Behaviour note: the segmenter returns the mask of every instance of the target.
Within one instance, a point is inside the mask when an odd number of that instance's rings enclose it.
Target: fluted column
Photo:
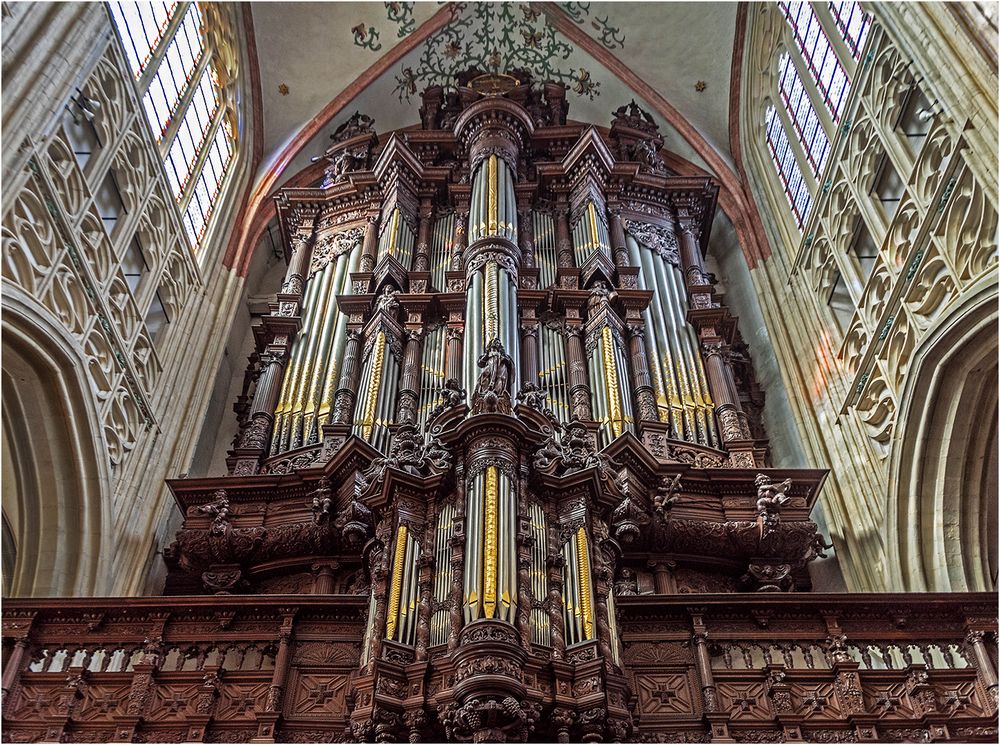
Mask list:
[[[591,391],[587,377],[587,371],[583,345],[583,337],[584,331],[582,326],[574,324],[566,326],[567,354],[572,412],[574,417],[583,420],[592,420]]]
[[[462,380],[462,364],[464,329],[460,327],[454,327],[450,326],[447,330],[446,353],[446,379]]]
[[[241,436],[238,448],[245,450],[259,450],[266,453],[268,443],[268,439],[273,421],[273,413],[277,404],[284,367],[284,355],[271,352],[266,352],[260,356],[262,368],[251,404],[247,425]]]
[[[414,271],[421,272],[429,272],[429,256],[432,230],[433,226],[433,211],[432,202],[429,197],[425,197],[420,200],[417,246],[415,250]]]
[[[536,318],[533,323],[521,327],[521,361],[523,373],[522,380],[537,387],[539,379],[538,344],[538,322]]]
[[[627,328],[629,339],[629,347],[636,411],[639,420],[659,422],[659,418],[654,390],[652,384],[644,337],[645,331],[643,326],[639,324],[629,324]]]
[[[621,207],[617,204],[609,204],[608,210],[611,242],[611,246],[616,267],[625,267],[629,265],[629,261],[624,228],[621,213]]]
[[[360,370],[361,332],[356,330],[348,330],[348,335],[338,389],[335,395],[332,420],[336,424],[351,424],[356,401]]]
[[[378,243],[378,233],[379,213],[375,211],[366,214],[366,224],[364,237],[362,247],[362,253],[359,266],[360,272],[370,272],[374,270],[377,255]]]
[[[750,440],[750,433],[745,414],[742,410],[730,362],[728,345],[717,341],[702,344],[710,393],[716,405],[715,409],[721,432],[723,443]]]
[[[561,195],[557,200],[554,213],[557,259],[558,267],[574,267],[573,246],[569,222],[569,206],[565,196]]]
[[[969,630],[965,636],[966,648],[971,651],[974,663],[980,674],[984,686],[991,697],[996,707],[998,692],[998,679],[997,674],[984,643],[984,632],[976,630]]]
[[[283,695],[290,665],[291,649],[291,641],[294,619],[294,609],[284,609],[284,615],[279,632],[279,644],[275,659],[271,682],[265,704],[265,716],[258,715],[258,724],[259,730],[254,742],[274,742],[274,725],[281,712]]]
[[[396,423],[415,423],[417,418],[417,411],[419,400],[420,378],[420,369],[423,331],[411,329],[406,331],[406,342],[404,350],[400,386],[396,411]]]

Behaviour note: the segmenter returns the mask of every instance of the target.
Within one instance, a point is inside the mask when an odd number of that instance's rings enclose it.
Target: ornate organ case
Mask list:
[[[660,160],[661,138],[652,119],[633,103],[616,111],[610,131],[566,122],[565,89],[514,75],[466,75],[455,94],[428,88],[420,111],[421,127],[378,138],[368,117],[356,116],[336,133],[321,186],[284,190],[276,199],[288,260],[287,278],[257,333],[228,477],[170,482],[186,520],[169,552],[168,592],[360,594],[368,598],[348,725],[355,739],[393,740],[416,736],[455,740],[620,739],[635,734],[635,702],[619,630],[618,597],[683,593],[807,590],[806,565],[824,546],[808,516],[824,472],[767,469],[766,443],[746,406],[748,369],[732,317],[717,296],[703,259],[718,191],[710,177],[676,177]],[[706,704],[714,689],[707,669]]]

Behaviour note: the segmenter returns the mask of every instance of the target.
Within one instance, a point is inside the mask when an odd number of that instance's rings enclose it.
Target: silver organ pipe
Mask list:
[[[455,224],[455,212],[447,212],[438,215],[433,228],[430,254],[431,286],[440,292],[446,289],[445,274],[450,266],[454,242]]]
[[[399,382],[399,343],[394,343],[384,329],[376,327],[371,333],[364,346],[362,373],[355,413],[352,433],[365,440],[384,453],[388,452],[390,432],[389,427],[393,423],[392,414]]]
[[[533,502],[527,507],[533,544],[531,552],[531,587],[534,600],[540,602],[545,600],[548,594],[547,587],[546,557],[548,543],[545,511],[541,505]],[[535,645],[551,646],[549,613],[543,608],[532,608],[531,617],[532,640]]]
[[[429,325],[423,344],[420,377],[420,390],[417,419],[421,427],[425,427],[429,413],[439,402],[439,393],[442,388],[445,377],[447,342],[447,327],[442,321],[435,325]]]
[[[555,230],[555,221],[549,212],[533,211],[535,250],[535,258],[539,273],[538,287],[543,288],[551,287],[555,282],[558,265]]]
[[[561,423],[569,421],[571,413],[569,401],[565,341],[561,327],[555,323],[541,322],[539,329],[539,378],[538,385],[547,393],[547,404]]]
[[[379,237],[378,254],[378,261],[387,256],[393,256],[407,271],[412,268],[415,240],[415,234],[399,207],[395,207],[383,222],[382,230]]]
[[[432,616],[430,624],[430,642],[432,646],[445,644],[448,638],[450,623],[450,615],[446,605],[448,601],[452,582],[451,577],[452,538],[454,534],[455,507],[450,504],[444,504],[439,512],[435,534],[435,556],[434,597],[435,603],[439,608]]]

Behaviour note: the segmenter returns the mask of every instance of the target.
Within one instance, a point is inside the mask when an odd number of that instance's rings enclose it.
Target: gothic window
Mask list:
[[[109,6],[130,66],[136,79],[145,114],[154,138],[159,141],[164,157],[164,168],[174,196],[182,212],[185,231],[194,246],[201,242],[234,158],[237,142],[231,114],[222,100],[213,66],[212,49],[205,41],[204,16],[199,3],[169,3],[119,2]]]
[[[126,57],[133,75],[138,79],[150,61],[153,52],[159,45],[177,4],[176,2],[113,2],[108,5],[121,37]]]
[[[855,0],[840,1],[835,2],[831,1],[828,6],[837,28],[853,57],[858,60],[871,26],[871,16],[863,11],[860,3]]]
[[[783,0],[779,4],[792,30],[797,47],[810,71],[825,105],[829,110],[835,122],[840,120],[851,84],[841,62],[837,57],[828,37],[811,5],[807,2],[788,2]]]
[[[821,173],[829,155],[830,143],[796,70],[793,61],[788,53],[783,53],[779,61],[779,86],[783,102],[790,115],[797,138],[802,145],[814,175]]]
[[[783,186],[797,225],[801,229],[807,218],[811,204],[811,197],[804,181],[802,173],[791,147],[781,121],[774,106],[769,106],[765,114],[766,134],[768,149]]]

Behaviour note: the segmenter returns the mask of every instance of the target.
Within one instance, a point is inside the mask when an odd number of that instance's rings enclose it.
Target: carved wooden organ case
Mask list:
[[[718,190],[710,178],[672,176],[657,154],[664,143],[651,119],[633,104],[616,111],[610,131],[566,122],[565,89],[515,75],[465,76],[455,94],[433,87],[424,92],[420,127],[378,138],[368,117],[356,115],[335,134],[321,186],[283,190],[276,198],[289,269],[270,313],[255,330],[257,343],[237,410],[242,428],[229,457],[230,476],[170,482],[186,520],[168,554],[168,592],[365,594],[368,601],[350,724],[354,738],[405,739],[413,725],[437,739],[486,741],[626,737],[633,729],[628,671],[623,668],[615,598],[627,595],[808,589],[806,565],[823,547],[808,517],[824,472],[767,469],[765,440],[755,439],[744,403],[747,359],[735,350],[735,321],[717,296],[703,260]]]

